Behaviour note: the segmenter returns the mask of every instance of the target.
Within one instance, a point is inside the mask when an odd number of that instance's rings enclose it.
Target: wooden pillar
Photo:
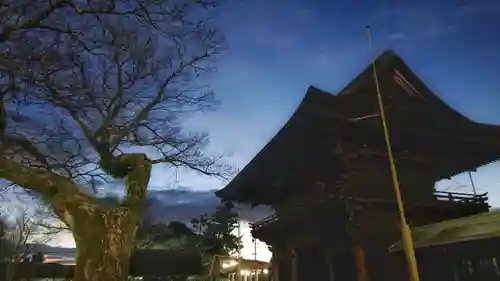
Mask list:
[[[358,281],[369,281],[369,277],[366,262],[365,253],[363,248],[361,245],[357,245],[355,248],[357,278]]]
[[[267,276],[267,281],[279,281],[278,263],[279,259],[276,248],[274,246],[271,250],[272,255],[269,264]]]
[[[212,269],[213,271],[211,276],[214,276],[216,280],[217,279],[220,277],[221,265],[221,260],[220,256],[215,256],[214,265],[213,263],[214,268]]]
[[[334,265],[333,260],[332,253],[327,253],[327,257],[326,255],[328,265],[329,277],[329,281],[335,281],[335,276]]]
[[[277,260],[276,260],[274,261],[273,262],[272,267],[272,271],[273,281],[280,281],[279,276],[280,276],[279,273],[280,267],[279,269],[279,264]]]
[[[297,252],[296,250],[292,248],[290,254],[291,252],[292,263],[291,268],[291,281],[298,281],[298,270],[297,272],[298,262]]]
[[[238,259],[238,262],[236,267],[235,280],[238,281],[243,281],[243,277],[241,273],[242,268],[241,266],[242,260],[240,256]]]
[[[276,281],[292,281],[293,264],[292,260],[293,260],[291,251],[291,247],[286,245],[273,245],[272,252],[273,250],[273,259],[272,268],[274,279]]]

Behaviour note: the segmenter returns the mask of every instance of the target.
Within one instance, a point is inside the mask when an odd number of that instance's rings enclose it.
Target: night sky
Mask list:
[[[228,153],[227,161],[241,169],[273,137],[297,107],[309,86],[313,85],[331,93],[337,93],[370,63],[372,56],[380,54],[384,50],[391,49],[398,53],[431,90],[456,110],[475,121],[500,125],[500,0],[450,1],[367,1],[231,0],[230,4],[219,11],[217,23],[227,38],[228,50],[217,60],[218,71],[203,79],[215,90],[222,105],[217,112],[192,117],[187,123],[188,128],[210,132],[212,139],[209,151]],[[151,183],[151,189],[161,193],[165,188],[183,188],[185,196],[172,204],[216,204],[205,198],[200,202],[200,195],[223,187],[226,183],[182,171],[175,172],[156,167]],[[491,205],[500,207],[500,165],[496,163],[480,169],[473,175],[479,192],[490,192]],[[472,192],[467,176],[462,175],[438,184],[438,188],[468,192]],[[365,25],[372,25],[373,47],[368,47]]]

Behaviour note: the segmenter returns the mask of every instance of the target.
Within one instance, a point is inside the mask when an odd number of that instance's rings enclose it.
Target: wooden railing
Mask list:
[[[249,224],[252,229],[256,229],[261,227],[272,223],[278,220],[278,216],[275,214],[272,215],[267,217],[262,220],[255,222],[256,223],[251,223]]]
[[[467,193],[449,192],[437,191],[434,193],[436,198],[440,201],[446,201],[457,202],[482,204],[486,204],[487,202],[487,193],[478,194],[476,195]]]
[[[439,201],[447,201],[456,203],[475,204],[480,205],[487,204],[487,193],[477,194],[478,195],[467,193],[436,191],[434,194],[435,198]],[[274,214],[254,223],[250,223],[250,227],[254,230],[265,226],[271,224],[280,218],[275,214]],[[376,202],[389,201],[378,198],[354,198],[360,201],[367,202]],[[302,209],[306,206],[300,206],[299,209]],[[324,201],[326,198],[323,199],[319,201]],[[330,195],[329,198],[333,198]]]

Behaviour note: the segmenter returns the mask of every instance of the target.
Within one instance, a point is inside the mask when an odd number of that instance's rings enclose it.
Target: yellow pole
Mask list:
[[[406,220],[403,203],[397,171],[392,151],[388,127],[381,93],[376,69],[375,62],[375,58],[372,57],[372,61],[373,75],[376,87],[378,102],[382,124],[389,161],[393,184],[400,218],[402,240],[408,266],[409,273],[411,281],[420,281],[418,270],[415,254],[411,230]],[[370,27],[366,26],[369,45],[371,46],[371,38]]]

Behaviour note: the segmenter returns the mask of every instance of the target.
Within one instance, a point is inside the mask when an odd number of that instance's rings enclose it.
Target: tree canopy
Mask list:
[[[195,233],[188,227],[183,222],[173,221],[169,223],[161,223],[150,225],[142,225],[138,230],[136,236],[137,248],[149,248],[158,247],[166,249],[195,249],[198,239],[197,234]]]
[[[191,222],[195,230],[198,230],[200,237],[200,241],[199,248],[204,252],[209,254],[226,255],[234,254],[237,251],[241,249],[241,237],[238,237],[234,232],[239,226],[238,214],[234,210],[234,205],[229,202],[225,202],[216,208],[215,212],[209,215],[208,214],[204,214],[198,218],[194,218]]]
[[[233,254],[241,248],[241,237],[236,236],[235,231],[239,225],[238,216],[234,210],[234,206],[230,203],[225,203],[218,206],[214,212],[210,214],[202,214],[200,217],[191,219],[191,227],[182,222],[176,221],[172,221],[168,223],[142,224],[137,231],[137,248],[144,248],[157,247],[167,249],[198,249],[202,254],[213,255],[228,255]]]
[[[217,163],[218,158],[205,156],[201,150],[208,142],[207,134],[182,131],[182,117],[195,111],[214,109],[217,103],[211,90],[192,80],[213,68],[210,60],[222,50],[222,39],[209,24],[207,9],[217,5],[212,1],[110,1],[41,1],[12,0],[2,3],[0,14],[3,30],[0,34],[0,88],[1,106],[0,147],[5,157],[0,172],[0,176],[30,189],[49,194],[49,188],[42,185],[31,186],[19,178],[19,172],[27,167],[50,171],[82,186],[95,187],[111,177],[123,178],[130,165],[118,162],[119,156],[133,151],[145,153],[152,158],[151,163],[166,163],[173,166],[185,166],[208,175],[224,175],[224,168]]]

